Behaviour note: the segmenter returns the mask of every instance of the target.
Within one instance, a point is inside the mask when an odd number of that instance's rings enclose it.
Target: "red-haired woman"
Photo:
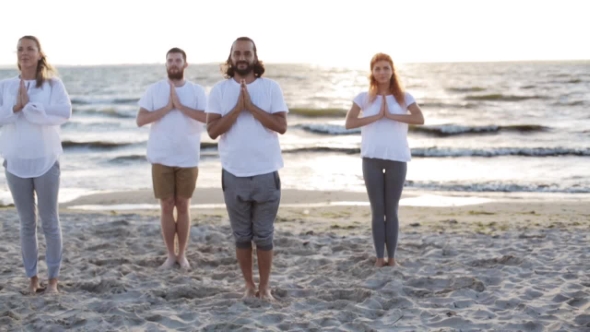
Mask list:
[[[395,266],[395,251],[397,246],[399,225],[398,216],[398,207],[405,180],[407,168],[407,162],[411,160],[411,152],[407,140],[408,124],[420,125],[424,124],[424,118],[420,109],[411,95],[403,90],[397,76],[393,62],[390,56],[379,52],[372,59],[370,65],[371,72],[369,90],[359,94],[354,98],[352,108],[347,112],[345,128],[349,129],[361,127],[361,151],[363,175],[372,211],[372,230],[376,256],[376,266],[380,267],[385,265],[384,254],[384,247],[387,247],[388,260],[386,265]]]

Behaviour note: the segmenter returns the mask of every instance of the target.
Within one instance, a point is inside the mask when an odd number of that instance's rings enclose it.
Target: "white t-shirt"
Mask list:
[[[411,152],[407,140],[408,124],[391,120],[383,117],[382,119],[361,127],[361,157],[407,162],[411,160]],[[382,100],[383,96],[377,96],[371,104],[369,101],[369,96],[368,92],[362,92],[356,96],[353,100],[362,110],[362,117],[368,117],[378,114],[381,108]],[[405,95],[405,108],[402,108],[397,102],[393,95],[386,95],[386,101],[390,114],[407,114],[407,106],[411,105],[415,101],[412,95],[406,92]]]
[[[266,128],[247,110],[243,110],[239,115],[231,128],[225,133],[220,136],[218,147],[222,166],[225,170],[238,177],[253,176],[277,171],[283,167],[283,161],[279,142],[278,133]],[[252,102],[259,108],[269,113],[288,112],[281,88],[274,80],[263,78],[258,78],[247,86],[248,91]],[[235,107],[242,87],[231,77],[216,84],[210,91],[209,100],[206,112],[218,114],[225,116]]]
[[[63,152],[60,135],[60,126],[68,121],[72,114],[72,107],[69,96],[62,81],[58,78],[52,78],[44,82],[41,87],[37,89],[35,80],[25,80],[29,101],[20,112],[14,113],[12,107],[16,104],[20,82],[19,76],[0,81],[0,153],[7,162],[7,171],[21,178],[35,178],[43,175],[53,166]]]
[[[151,123],[149,137],[147,145],[147,160],[153,164],[161,164],[172,167],[198,167],[200,155],[201,134],[203,130],[204,124],[185,115],[180,110],[174,109],[158,121]],[[151,112],[163,108],[168,104],[170,96],[170,86],[166,78],[151,85],[138,102],[139,106]],[[182,105],[193,109],[205,111],[207,103],[207,98],[204,87],[186,80],[184,85],[180,87],[175,87],[176,93]]]

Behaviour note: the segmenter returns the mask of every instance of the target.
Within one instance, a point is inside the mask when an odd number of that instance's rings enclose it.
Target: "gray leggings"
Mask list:
[[[368,158],[363,158],[363,175],[372,211],[372,232],[377,258],[384,258],[384,246],[387,246],[388,258],[394,258],[394,254],[397,246],[399,225],[398,216],[398,206],[401,196],[406,176],[407,166],[405,162]]]
[[[49,279],[58,278],[62,257],[62,237],[58,211],[58,194],[60,182],[60,171],[59,162],[56,162],[46,173],[39,177],[33,178],[20,178],[5,170],[6,179],[14,201],[20,220],[20,235],[22,256],[26,275],[30,278],[37,275],[38,248],[36,231],[37,227],[35,199],[35,192],[37,197],[38,209],[46,242],[46,261]]]

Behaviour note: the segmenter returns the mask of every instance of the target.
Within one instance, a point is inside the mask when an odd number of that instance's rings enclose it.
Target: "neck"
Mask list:
[[[386,84],[379,84],[377,88],[377,91],[379,95],[386,95],[390,93],[390,88],[389,83],[384,83]]]
[[[184,79],[170,79],[170,80],[173,84],[176,87],[180,87],[184,85],[185,81]]]
[[[20,75],[22,79],[27,80],[31,80],[36,79],[36,74],[37,68],[35,67],[31,68],[23,68],[21,69],[21,73]]]
[[[253,72],[250,72],[250,73],[244,76],[240,75],[236,73],[233,78],[236,82],[240,83],[242,81],[240,80],[245,80],[246,84],[252,83],[252,82],[256,80],[256,78]]]

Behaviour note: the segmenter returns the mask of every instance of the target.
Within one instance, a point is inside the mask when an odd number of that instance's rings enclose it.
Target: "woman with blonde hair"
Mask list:
[[[371,59],[370,66],[371,71],[369,89],[357,95],[353,100],[353,104],[346,117],[345,127],[348,129],[361,127],[361,150],[363,177],[371,206],[372,216],[372,231],[376,256],[375,266],[381,267],[385,265],[384,254],[384,247],[387,247],[388,260],[387,265],[395,266],[395,251],[397,247],[399,225],[398,216],[398,207],[404,185],[407,169],[407,162],[411,160],[411,152],[407,140],[408,124],[420,125],[424,124],[424,117],[413,96],[403,90],[397,76],[393,62],[390,56],[379,52]]]
[[[63,152],[59,131],[60,126],[69,120],[72,113],[71,101],[61,80],[55,77],[55,70],[47,61],[38,39],[33,36],[25,36],[19,39],[17,47],[18,76],[0,81],[0,153],[4,159],[6,179],[20,220],[21,251],[26,275],[30,278],[29,293],[34,294],[42,289],[37,276],[38,249],[36,231],[36,209],[38,211],[46,241],[46,259],[49,281],[46,292],[57,293],[57,284],[62,258],[62,237],[58,211],[58,198],[60,179],[59,157]]]

